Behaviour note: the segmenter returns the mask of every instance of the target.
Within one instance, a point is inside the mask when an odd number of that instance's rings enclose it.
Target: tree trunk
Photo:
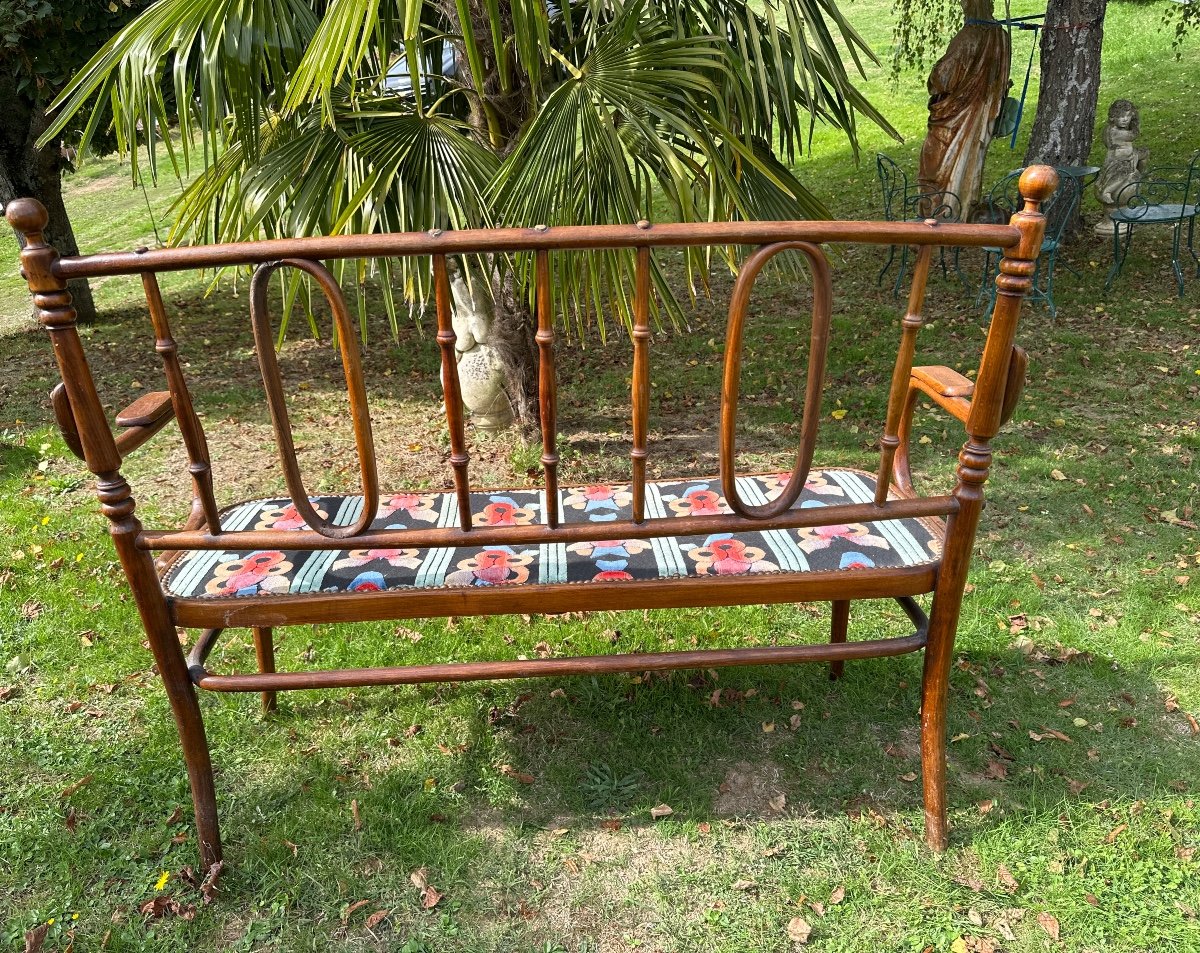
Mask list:
[[[1107,0],[1049,0],[1040,48],[1040,95],[1034,124],[1025,156],[1025,164],[1044,163],[1054,165],[1086,165],[1092,146],[1100,81],[1103,28]]]
[[[59,142],[53,142],[41,149],[36,148],[36,141],[49,125],[41,103],[32,101],[17,90],[13,76],[1,76],[0,81],[0,163],[0,203],[6,204],[16,198],[33,197],[42,202],[50,215],[45,239],[63,255],[78,255],[78,247],[62,197],[61,178],[65,163]],[[86,279],[76,279],[68,284],[80,322],[94,320],[96,308]]]

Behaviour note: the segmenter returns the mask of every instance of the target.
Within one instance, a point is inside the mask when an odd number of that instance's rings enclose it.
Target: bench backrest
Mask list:
[[[1022,178],[1023,206],[1008,225],[970,225],[935,222],[744,222],[479,230],[309,238],[60,257],[44,240],[45,210],[29,199],[11,202],[5,214],[24,239],[21,261],[41,323],[52,338],[64,383],[54,407],[66,434],[98,479],[105,514],[136,536],[140,550],[346,549],[472,545],[491,546],[733,532],[948,514],[955,506],[950,497],[888,499],[932,252],[936,246],[998,246],[1006,250],[998,279],[999,292],[968,410],[961,414],[970,438],[964,452],[984,453],[1012,399],[1013,341],[1022,296],[1028,291],[1045,225],[1037,204],[1054,191],[1054,171],[1034,166]],[[428,257],[433,281],[450,458],[461,523],[456,527],[371,530],[380,494],[375,451],[357,338],[340,287],[323,262],[340,258]],[[470,460],[455,356],[448,260],[451,256],[531,253],[535,291],[543,469],[549,507],[543,525],[488,527],[472,526]],[[619,523],[561,525],[556,508],[558,478],[554,310],[550,277],[551,257],[564,251],[630,249],[635,259],[632,334],[632,520]],[[651,358],[651,265],[654,249],[703,246],[751,246],[732,288],[724,356],[719,445],[720,478],[732,514],[647,520],[645,498]],[[157,278],[164,271],[252,266],[249,314],[289,495],[307,530],[222,530],[204,427],[195,410]],[[818,427],[831,313],[831,271],[822,246],[845,243],[920,246],[907,312],[902,323],[881,448],[878,494],[874,502],[792,510],[811,466]],[[799,445],[790,478],[778,497],[764,505],[750,505],[737,492],[735,457],[742,344],[751,292],[765,263],[789,248],[803,254],[813,287],[810,359]],[[349,396],[364,502],[361,513],[351,525],[336,525],[314,511],[298,466],[267,306],[267,280],[279,269],[298,269],[315,280],[333,312]],[[131,431],[114,438],[77,334],[67,281],[111,275],[140,275],[168,387],[162,406],[132,406],[123,413]],[[187,452],[194,499],[192,515],[178,531],[145,531],[132,519],[133,499],[119,471],[123,456],[174,416]]]

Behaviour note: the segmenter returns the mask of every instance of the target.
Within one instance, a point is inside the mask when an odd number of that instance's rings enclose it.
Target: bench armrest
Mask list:
[[[899,442],[893,461],[893,481],[901,491],[910,494],[914,492],[909,461],[909,448],[912,419],[917,398],[922,393],[965,425],[970,414],[975,385],[967,377],[946,366],[921,366],[912,368],[907,395],[897,435]],[[1013,346],[1001,408],[1001,427],[1011,418],[1023,389],[1028,361],[1026,353],[1021,347]]]
[[[175,417],[170,393],[165,391],[145,393],[116,415],[116,424],[123,432],[116,435],[115,443],[122,458],[145,443]],[[52,407],[59,429],[68,448],[77,458],[84,459],[84,454],[78,428],[65,386],[60,382],[51,391],[50,395]]]
[[[910,392],[915,389],[927,395],[937,404],[961,421],[965,423],[970,410],[971,403],[970,399],[974,391],[974,384],[965,376],[950,368],[942,366],[913,367],[910,379]]]

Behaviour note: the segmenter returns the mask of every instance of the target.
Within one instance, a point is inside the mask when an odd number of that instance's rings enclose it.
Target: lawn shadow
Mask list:
[[[760,837],[820,838],[848,823],[884,828],[896,840],[920,839],[919,657],[849,663],[844,680],[830,684],[824,666],[686,672],[443,686],[427,713],[453,712],[455,717],[407,737],[397,721],[378,750],[318,751],[262,784],[235,779],[237,804],[256,804],[283,827],[288,808],[325,817],[308,832],[307,847],[348,855],[359,848],[398,866],[446,863],[448,880],[479,851],[510,848],[530,831],[570,830],[576,836],[657,827],[666,839],[707,823],[755,827]],[[1200,758],[1185,717],[1174,711],[1150,673],[1054,645],[1040,645],[1032,652],[967,650],[955,656],[949,722],[949,805],[960,844],[1018,816],[1054,815],[1069,802],[1096,804],[1136,801],[1188,789],[1200,775]],[[404,690],[356,693],[339,707],[341,719],[360,724],[388,724],[395,704],[418,725],[424,720]],[[287,702],[266,728],[303,746],[312,709],[306,701]],[[225,830],[236,854],[256,850],[240,819],[231,819]],[[347,801],[353,796],[362,825],[361,848],[345,845],[346,836],[358,841]],[[650,816],[660,803],[673,809],[665,825]]]

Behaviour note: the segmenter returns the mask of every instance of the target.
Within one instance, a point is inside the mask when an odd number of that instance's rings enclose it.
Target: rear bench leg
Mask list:
[[[259,673],[275,673],[275,656],[273,638],[273,629],[269,627],[254,627],[253,634]],[[277,710],[277,693],[273,691],[262,691],[261,696],[262,709],[264,714]]]
[[[834,600],[832,604],[831,635],[830,640],[831,644],[844,643],[847,639],[850,605],[850,600]],[[844,660],[835,660],[830,663],[829,676],[830,680],[837,680],[842,676],[844,668]]]

